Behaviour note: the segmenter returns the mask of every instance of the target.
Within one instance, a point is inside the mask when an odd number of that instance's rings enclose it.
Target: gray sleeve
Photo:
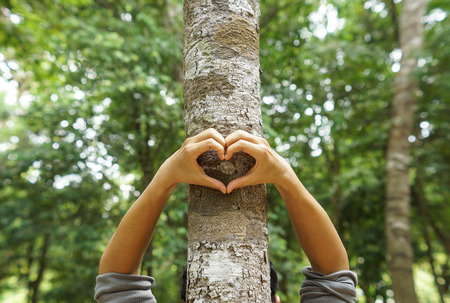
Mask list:
[[[301,303],[352,303],[356,302],[356,293],[357,277],[355,273],[347,270],[341,271],[326,275],[323,275],[312,271],[310,266],[302,268],[302,272],[306,278],[303,282],[300,289]]]
[[[155,303],[157,302],[152,293],[151,288],[154,282],[154,278],[147,276],[134,275],[114,273],[107,273],[97,276],[96,282],[95,293],[94,299],[101,303],[124,303],[122,302],[131,303]]]

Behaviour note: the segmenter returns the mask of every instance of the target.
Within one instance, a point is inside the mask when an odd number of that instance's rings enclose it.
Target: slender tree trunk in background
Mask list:
[[[396,76],[394,97],[392,105],[391,121],[392,125],[390,131],[387,152],[387,179],[385,221],[387,248],[387,259],[392,281],[392,288],[394,292],[394,298],[397,303],[413,303],[418,302],[414,286],[412,267],[414,259],[410,234],[410,202],[411,196],[408,175],[410,163],[410,144],[407,137],[412,133],[416,104],[417,81],[414,74],[417,66],[417,56],[422,46],[424,38],[424,31],[422,21],[426,7],[426,0],[404,0],[400,24],[400,45],[402,52],[401,68]]]
[[[222,0],[203,1],[195,0],[184,0],[184,61],[183,65],[184,81],[185,125],[187,138],[193,136],[212,126],[225,136],[236,130],[242,129],[261,137],[262,133],[259,68],[259,0],[232,1]],[[270,279],[268,247],[267,205],[264,185],[243,188],[226,195],[212,189],[191,185],[189,189],[188,208],[188,269],[187,302],[270,302]],[[254,164],[254,159],[247,155],[240,153],[228,161],[220,161],[215,153],[210,152],[199,157],[198,161],[208,175],[220,180],[226,184],[231,180],[245,174]]]
[[[419,212],[420,216],[423,220],[423,225],[429,225],[433,231],[435,235],[443,247],[447,256],[450,256],[450,235],[444,230],[438,226],[434,220],[430,215],[428,211],[428,202],[424,190],[424,183],[422,179],[425,173],[423,166],[420,161],[420,157],[416,161],[416,172],[415,183],[412,189],[412,193],[414,200],[417,204],[417,208]]]
[[[425,173],[419,157],[416,161],[416,172],[415,183],[412,189],[412,199],[414,202],[421,219],[422,231],[427,247],[427,254],[437,290],[439,294],[441,302],[444,303],[444,297],[446,290],[439,282],[439,278],[444,278],[437,274],[435,266],[435,261],[433,248],[433,244],[431,240],[428,228],[430,226],[433,228],[435,225],[433,219],[429,215],[427,208],[427,203],[425,194],[424,189],[424,185],[422,181],[422,177]],[[448,256],[450,252],[446,250]]]
[[[28,288],[29,288],[28,302],[33,303],[38,303],[40,291],[39,293],[41,283],[43,279],[47,264],[47,255],[50,244],[50,234],[45,234],[43,238],[43,243],[41,249],[40,255],[38,261],[38,270],[37,275],[35,280],[29,282]]]
[[[422,233],[425,239],[425,242],[427,246],[427,254],[434,279],[435,284],[440,298],[440,303],[445,303],[444,300],[444,294],[442,290],[438,281],[439,281],[439,277],[436,272],[434,254],[433,248],[430,237],[428,232],[426,223],[424,222],[423,221],[422,229]]]

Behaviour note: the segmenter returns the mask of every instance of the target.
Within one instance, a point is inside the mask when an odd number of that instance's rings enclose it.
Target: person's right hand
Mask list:
[[[225,160],[229,160],[235,152],[242,151],[252,156],[256,161],[255,165],[249,170],[247,174],[230,182],[227,186],[227,191],[229,194],[232,190],[246,186],[268,183],[273,183],[276,185],[283,181],[283,177],[292,172],[292,169],[285,159],[284,159],[273,150],[265,139],[251,134],[242,130],[238,130],[227,136],[225,140],[226,144],[226,151]]]
[[[226,193],[226,186],[221,182],[213,178],[206,175],[204,171],[197,162],[197,158],[203,153],[212,149],[217,152],[218,156],[221,160],[224,160],[225,140],[221,134],[214,129],[210,128],[193,137],[186,139],[182,146],[170,157],[166,160],[162,167],[166,184],[170,187],[174,186],[179,183],[185,183],[210,187],[219,190],[223,193]]]

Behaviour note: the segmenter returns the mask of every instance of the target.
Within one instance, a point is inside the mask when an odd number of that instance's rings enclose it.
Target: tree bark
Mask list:
[[[216,128],[224,137],[239,128],[260,136],[262,131],[259,67],[259,0],[228,1],[224,0],[201,1],[197,0],[184,0],[184,43],[183,64],[186,136],[191,137],[210,127]],[[188,201],[188,253],[187,302],[270,302],[270,278],[268,248],[267,205],[264,184],[236,190],[226,196],[217,190],[190,185]],[[215,153],[209,151],[197,159],[207,174],[227,184],[231,180],[243,175],[254,165],[254,159],[248,155],[240,153],[228,161],[220,161]]]
[[[407,137],[412,133],[414,117],[417,103],[415,94],[417,89],[417,79],[413,76],[417,66],[417,52],[421,49],[424,38],[424,31],[422,21],[426,7],[426,0],[404,0],[400,23],[400,46],[402,50],[401,68],[395,78],[395,92],[392,104],[391,124],[387,150],[387,179],[385,217],[385,221],[387,253],[387,259],[396,303],[413,303],[418,302],[414,286],[412,267],[414,259],[410,234],[410,204],[411,196],[408,175],[410,163],[410,144]]]

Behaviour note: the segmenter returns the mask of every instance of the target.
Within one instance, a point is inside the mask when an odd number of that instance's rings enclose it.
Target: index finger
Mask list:
[[[213,139],[223,146],[225,146],[225,139],[218,131],[213,128],[208,128],[210,129],[205,130],[198,134],[194,136],[187,139],[193,143],[197,143],[205,140],[211,138]]]
[[[241,151],[246,153],[253,157],[253,158],[258,159],[262,152],[264,148],[260,145],[243,139],[240,139],[230,146],[227,149],[225,157],[225,160],[229,160],[235,153]]]
[[[262,144],[268,145],[267,141],[264,139],[255,135],[249,133],[243,130],[238,130],[225,137],[226,147],[232,146],[231,145],[240,140],[243,140],[248,141],[255,144],[259,144],[264,143]]]
[[[190,150],[196,158],[203,153],[210,150],[213,150],[217,152],[219,158],[222,160],[224,159],[224,150],[223,146],[218,143],[217,141],[212,138],[208,138],[200,142],[189,145]]]

